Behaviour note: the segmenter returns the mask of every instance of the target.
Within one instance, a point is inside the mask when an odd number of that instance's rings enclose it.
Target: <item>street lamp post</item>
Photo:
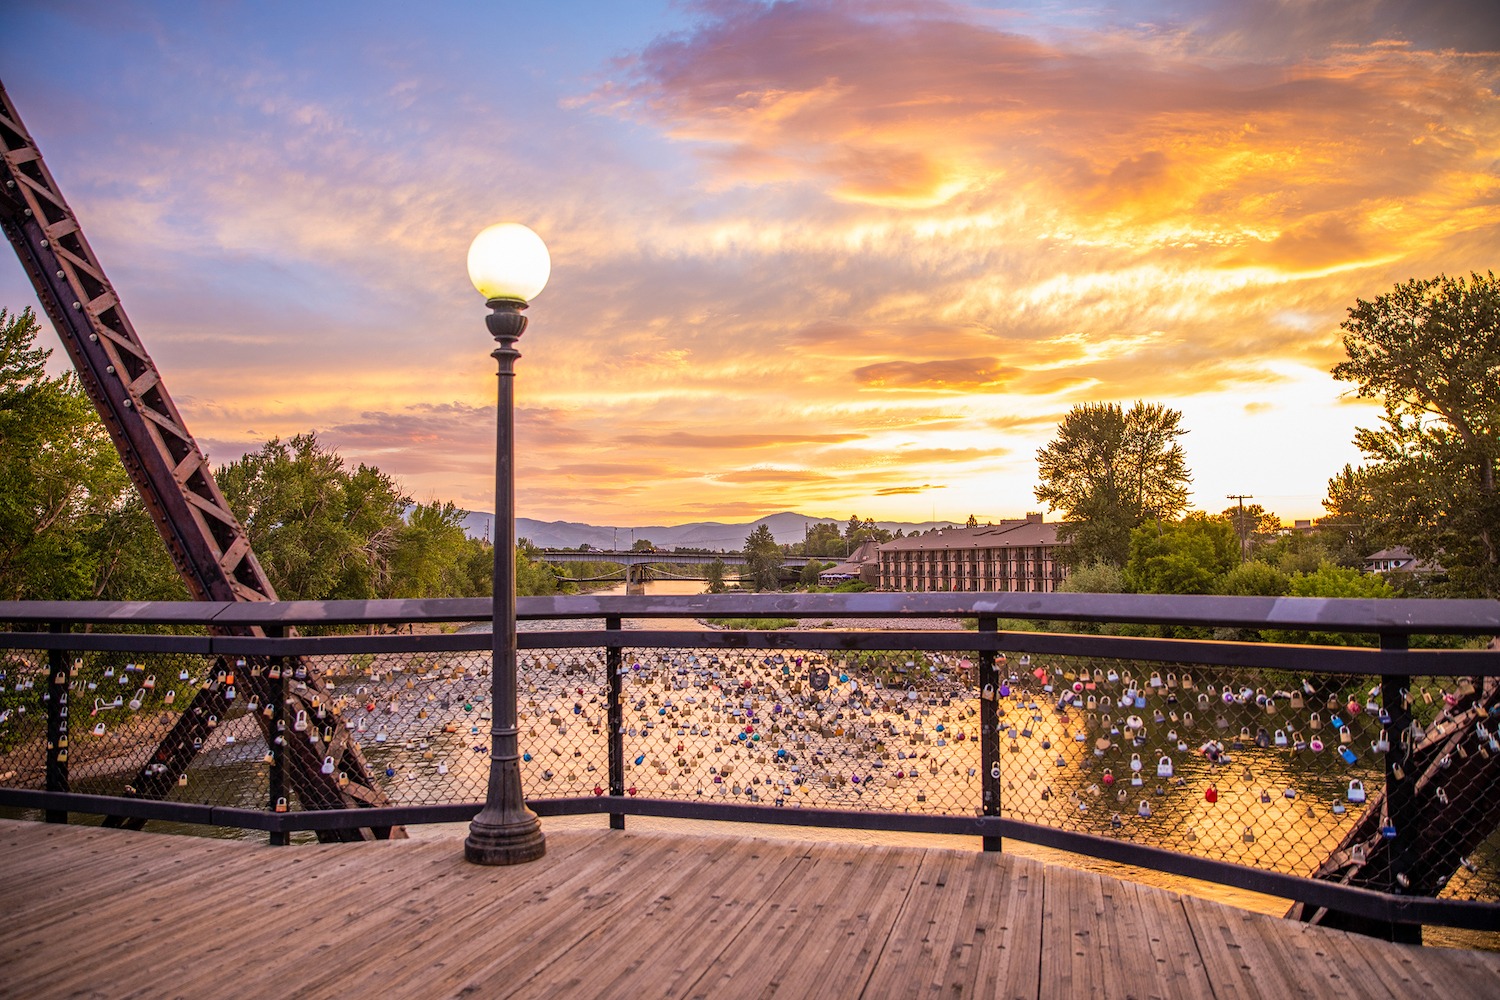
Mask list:
[[[514,346],[528,323],[522,311],[543,288],[550,274],[550,257],[541,239],[524,225],[505,223],[488,227],[473,240],[467,259],[472,284],[486,297],[490,313],[485,323],[498,345],[492,353],[498,364],[498,390],[493,588],[492,661],[491,684],[492,716],[490,766],[485,806],[472,822],[464,847],[467,861],[489,865],[509,865],[535,860],[545,854],[545,839],[537,816],[525,805],[520,773],[518,739],[513,413],[514,409],[514,362],[520,355]]]

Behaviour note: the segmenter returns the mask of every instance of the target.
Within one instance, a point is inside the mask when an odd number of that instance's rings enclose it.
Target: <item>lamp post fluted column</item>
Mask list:
[[[514,471],[514,361],[521,355],[514,345],[526,328],[527,300],[544,286],[550,265],[544,244],[529,230],[509,223],[482,231],[470,249],[470,277],[488,300],[487,328],[498,344],[492,353],[498,368],[491,693],[492,717],[490,765],[485,806],[472,822],[464,846],[466,860],[477,864],[506,865],[536,860],[545,854],[545,840],[538,818],[525,804],[521,779],[518,735]],[[512,275],[519,252],[520,277]]]

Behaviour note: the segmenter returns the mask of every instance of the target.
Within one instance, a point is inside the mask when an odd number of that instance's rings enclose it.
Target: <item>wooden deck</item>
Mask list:
[[[1005,854],[609,831],[553,832],[544,860],[511,869],[467,865],[457,839],[274,848],[239,842],[0,820],[0,996],[9,997],[762,997],[1221,997],[1500,997],[1500,954],[1391,945]]]

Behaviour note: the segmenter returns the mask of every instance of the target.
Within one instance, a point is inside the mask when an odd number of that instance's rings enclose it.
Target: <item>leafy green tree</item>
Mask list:
[[[632,545],[631,551],[636,552],[656,552],[656,545],[647,539],[642,538],[636,540]]]
[[[407,512],[404,525],[398,528],[390,556],[390,581],[385,596],[416,598],[476,596],[467,572],[466,555],[470,544],[462,525],[467,512],[448,502],[435,502],[424,504],[418,503]]]
[[[1278,537],[1281,526],[1281,519],[1276,514],[1266,511],[1261,504],[1249,504],[1242,508],[1237,505],[1226,508],[1220,516],[1229,522],[1237,537],[1243,541],[1243,549],[1247,557],[1261,547]]]
[[[94,597],[103,600],[186,600],[189,595],[178,569],[169,556],[139,494],[131,487],[125,491],[119,503],[105,513],[89,540],[89,545],[96,552]]]
[[[1290,580],[1289,596],[1302,597],[1369,598],[1391,598],[1397,594],[1383,578],[1363,573],[1351,568],[1325,564],[1312,573],[1293,575]],[[1309,632],[1275,629],[1265,629],[1260,634],[1267,641],[1281,643],[1302,643],[1324,645],[1367,646],[1377,644],[1374,636],[1353,633]]]
[[[531,559],[525,553],[518,549],[516,553],[516,596],[549,596],[558,593],[558,576],[553,567],[549,564]]]
[[[1349,560],[1348,556],[1356,551],[1340,528],[1333,526],[1315,526],[1312,531],[1288,533],[1269,541],[1256,550],[1253,559],[1275,568],[1285,575],[1314,572],[1324,563],[1355,566],[1363,565],[1362,556]]]
[[[844,551],[830,552],[825,554],[842,556],[853,551],[867,541],[883,542],[891,540],[893,536],[890,531],[878,527],[872,518],[859,519],[857,515],[851,515],[850,521],[846,524],[843,537],[848,546]]]
[[[1127,587],[1124,572],[1119,568],[1108,563],[1096,562],[1078,568],[1070,572],[1059,588],[1060,592],[1075,593],[1126,593]]]
[[[814,559],[809,561],[803,568],[799,576],[799,583],[803,586],[811,587],[818,584],[820,573],[834,565],[833,563],[822,563]]]
[[[822,522],[813,525],[808,529],[801,554],[809,556],[830,557],[843,557],[849,549],[848,543],[840,533],[839,525],[833,522]]]
[[[750,575],[757,590],[779,590],[779,571],[783,561],[782,551],[767,525],[763,523],[755,528],[746,539],[744,551]]]
[[[1074,567],[1100,562],[1123,567],[1130,556],[1131,532],[1149,520],[1167,521],[1184,511],[1191,479],[1178,438],[1187,432],[1181,427],[1181,413],[1163,406],[1137,401],[1128,411],[1114,403],[1082,404],[1073,408],[1059,425],[1055,439],[1038,452],[1039,482],[1034,491],[1037,499],[1065,512],[1058,535],[1065,546],[1063,557]]]
[[[725,579],[726,565],[722,558],[716,558],[708,564],[705,572],[707,593],[715,594],[725,592]]]
[[[1214,592],[1223,595],[1248,596],[1283,596],[1289,593],[1292,579],[1285,573],[1264,561],[1252,560],[1232,568],[1216,582]]]
[[[1295,575],[1291,579],[1289,596],[1312,597],[1368,598],[1393,598],[1397,594],[1381,576],[1362,573],[1354,569],[1325,564],[1312,573]]]
[[[1359,299],[1342,326],[1347,360],[1333,367],[1334,377],[1357,384],[1357,396],[1382,402],[1381,427],[1356,431],[1355,442],[1367,459],[1364,466],[1330,482],[1329,510],[1336,515],[1361,517],[1373,521],[1375,538],[1404,545],[1415,557],[1443,564],[1457,593],[1500,598],[1500,493],[1496,487],[1496,467],[1500,460],[1500,280],[1492,273],[1409,281],[1370,302]]]
[[[403,512],[411,500],[389,476],[366,464],[349,471],[341,457],[309,432],[284,441],[275,437],[259,450],[218,469],[217,479],[232,508],[240,516],[258,556],[279,597],[290,600],[367,599],[389,592],[391,556],[404,523]]]
[[[103,425],[74,372],[51,378],[45,368],[52,351],[35,346],[40,327],[29,308],[14,316],[0,308],[0,599],[161,599],[187,596],[168,554],[134,490]]]
[[[1130,538],[1130,556],[1124,575],[1131,589],[1139,593],[1182,594],[1205,594],[1214,592],[1217,581],[1239,562],[1238,540],[1227,521],[1195,512],[1174,523],[1149,522],[1134,530]]]

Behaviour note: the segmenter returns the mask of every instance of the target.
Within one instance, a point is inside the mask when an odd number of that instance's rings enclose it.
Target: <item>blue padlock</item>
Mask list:
[[[1356,755],[1348,746],[1341,746],[1339,750],[1340,755],[1346,764],[1353,764],[1358,760]]]

